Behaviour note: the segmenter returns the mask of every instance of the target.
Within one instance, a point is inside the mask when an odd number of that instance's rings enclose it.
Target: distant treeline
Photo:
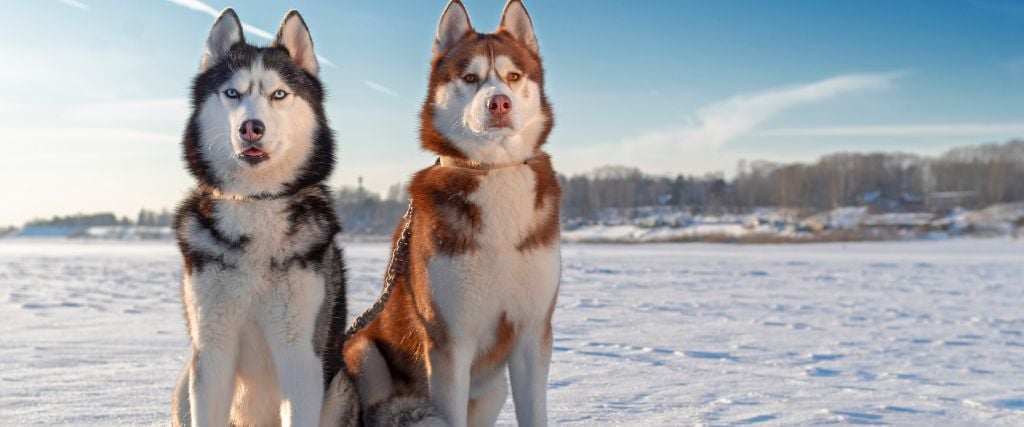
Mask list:
[[[25,226],[74,227],[103,226],[128,225],[132,223],[126,218],[119,219],[112,213],[97,213],[95,214],[80,214],[64,216],[55,216],[50,219],[35,219],[26,223]]]
[[[73,228],[97,226],[125,226],[129,225],[148,226],[170,226],[173,220],[173,214],[165,208],[159,212],[142,208],[134,221],[126,217],[118,218],[115,214],[107,212],[88,214],[77,214],[65,216],[54,216],[49,219],[35,219],[26,223],[25,227],[64,227]]]
[[[882,203],[892,206],[938,208],[956,205],[968,208],[976,208],[998,203],[1024,200],[1024,139],[1000,144],[990,144],[952,149],[937,157],[900,153],[873,153],[869,154],[841,153],[824,156],[814,164],[755,162],[739,166],[737,176],[732,183],[734,198],[725,202],[737,207],[768,206],[789,207],[817,211],[852,205]]]
[[[696,213],[745,212],[758,207],[780,207],[796,209],[808,214],[842,206],[867,205],[878,211],[943,211],[953,207],[976,208],[1004,202],[1024,201],[1024,140],[1014,140],[1006,143],[971,146],[952,149],[936,157],[902,153],[840,153],[823,156],[814,163],[739,162],[735,178],[728,180],[720,172],[698,176],[679,175],[673,176],[647,174],[636,168],[607,166],[585,174],[557,177],[563,190],[562,221],[596,219],[609,209],[625,209],[648,206],[670,206]],[[390,235],[408,205],[404,187],[396,184],[383,196],[360,187],[343,187],[336,194],[336,207],[346,231],[355,234]],[[105,225],[169,226],[173,217],[166,209],[159,212],[142,209],[134,221],[108,213],[81,215],[35,220],[25,225],[72,227]]]
[[[408,201],[404,188],[400,185],[393,185],[384,197],[376,193],[368,191],[361,186],[356,188],[344,187],[337,191],[335,200],[337,213],[341,220],[344,231],[351,234],[374,235],[390,235],[407,209]]]
[[[871,205],[882,211],[938,210],[956,206],[975,208],[998,203],[1024,200],[1024,140],[1015,140],[1002,144],[990,144],[952,149],[937,157],[900,153],[840,153],[824,156],[814,163],[739,162],[735,178],[727,181],[722,174],[662,176],[645,174],[637,168],[603,167],[591,173],[560,178],[563,190],[563,218],[594,218],[607,208],[629,208],[660,205],[675,206],[698,212],[743,212],[756,207],[777,207],[794,208],[809,214],[842,206]]]

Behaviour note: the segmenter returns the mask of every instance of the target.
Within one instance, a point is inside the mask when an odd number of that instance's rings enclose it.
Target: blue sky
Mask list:
[[[950,146],[1024,137],[1024,2],[999,0],[929,1],[631,1],[535,0],[526,2],[536,25],[548,75],[548,93],[554,104],[558,123],[547,147],[561,173],[579,173],[604,164],[636,165],[650,172],[700,174],[711,171],[733,172],[738,159],[809,160],[827,152],[880,150],[937,153]],[[33,217],[108,210],[133,217],[140,207],[172,207],[191,183],[180,158],[178,143],[187,113],[185,97],[215,11],[231,5],[254,30],[246,35],[251,42],[264,43],[261,30],[273,34],[287,9],[300,9],[310,27],[319,56],[329,61],[321,73],[329,91],[328,114],[340,140],[339,165],[331,185],[353,185],[361,175],[370,189],[383,191],[431,162],[432,157],[418,149],[416,130],[434,31],[445,1],[171,1],[42,0],[5,3],[0,22],[7,36],[1,46],[0,139],[4,153],[0,158],[0,224],[18,224]],[[481,31],[496,27],[503,1],[466,0],[474,25]]]

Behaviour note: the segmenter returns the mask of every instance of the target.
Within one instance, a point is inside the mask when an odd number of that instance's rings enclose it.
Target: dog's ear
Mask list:
[[[443,13],[439,22],[433,49],[435,56],[441,55],[453,46],[467,34],[473,30],[468,13],[460,0],[451,0]]]
[[[281,47],[287,50],[292,59],[303,69],[313,75],[318,75],[319,67],[310,33],[307,26],[298,11],[290,10],[283,19],[273,44],[274,47]]]
[[[523,3],[519,0],[509,0],[505,7],[497,32],[506,31],[534,52],[539,54],[539,47],[531,19]]]
[[[221,61],[235,44],[245,42],[241,23],[236,13],[230,8],[226,8],[215,21],[212,27],[207,40],[205,51],[201,60],[200,67],[201,72],[205,71]]]

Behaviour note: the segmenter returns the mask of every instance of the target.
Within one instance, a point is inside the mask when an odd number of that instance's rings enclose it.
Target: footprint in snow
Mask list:
[[[835,377],[840,375],[841,371],[822,368],[815,367],[807,370],[805,372],[806,375],[814,377]]]
[[[735,420],[735,424],[741,425],[745,425],[756,424],[776,420],[778,415],[774,414],[767,414],[765,415],[761,415],[748,418],[736,421]]]
[[[859,412],[845,411],[829,411],[833,414],[840,416],[844,421],[856,424],[880,424],[883,419],[883,415]]]

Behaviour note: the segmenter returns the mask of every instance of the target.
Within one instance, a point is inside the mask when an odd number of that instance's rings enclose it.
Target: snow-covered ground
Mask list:
[[[946,425],[1024,425],[1024,241],[959,239],[943,241],[789,245],[564,245],[564,278],[555,318],[555,349],[551,371],[549,407],[552,424],[632,425],[845,424]],[[5,240],[0,240],[0,424],[105,425],[166,424],[173,381],[189,352],[177,293],[181,262],[174,246],[167,242]],[[351,312],[365,308],[377,295],[387,249],[383,244],[349,244]],[[499,423],[510,424],[514,418],[509,401]]]

